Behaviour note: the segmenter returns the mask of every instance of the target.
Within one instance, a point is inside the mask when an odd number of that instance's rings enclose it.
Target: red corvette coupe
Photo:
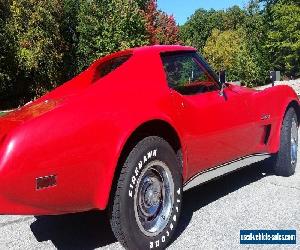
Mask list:
[[[273,170],[276,175],[289,176],[294,174],[297,160],[298,128],[300,116],[299,100],[295,92],[287,86],[277,86],[261,91],[233,85],[218,77],[194,48],[179,46],[154,46],[127,50],[113,54],[98,60],[77,77],[37,100],[0,118],[0,214],[30,214],[34,215],[71,213],[95,209],[102,210],[108,209],[112,228],[118,240],[128,249],[158,249],[166,247],[177,225],[181,209],[183,191],[252,163],[271,157]]]

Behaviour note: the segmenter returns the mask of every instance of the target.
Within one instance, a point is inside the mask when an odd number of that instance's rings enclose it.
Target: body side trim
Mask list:
[[[184,184],[183,190],[185,191],[216,178],[250,165],[256,162],[258,162],[266,159],[270,157],[271,157],[271,155],[266,153],[266,154],[261,153],[263,154],[258,154],[250,155],[243,157],[237,159],[220,165],[201,172],[197,174],[192,177],[186,182]]]

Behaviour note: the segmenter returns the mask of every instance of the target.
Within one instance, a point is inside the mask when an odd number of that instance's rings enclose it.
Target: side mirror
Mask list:
[[[224,70],[222,71],[220,71],[219,74],[219,80],[222,85],[225,83],[226,83],[226,71]]]
[[[219,93],[220,96],[224,96],[224,91],[226,80],[226,71],[224,70],[222,71],[220,71],[219,74],[219,81],[221,85],[221,89]]]

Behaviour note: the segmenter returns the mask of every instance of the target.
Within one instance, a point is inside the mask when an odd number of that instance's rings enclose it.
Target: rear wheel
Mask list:
[[[298,121],[297,116],[295,111],[292,107],[287,110],[284,118],[281,130],[280,144],[280,148],[278,153],[273,157],[273,167],[275,175],[284,176],[289,176],[294,175],[297,162],[298,137]]]
[[[159,137],[152,136],[146,138],[139,142],[133,150],[129,154],[122,168],[114,198],[111,205],[111,218],[110,218],[112,229],[116,237],[123,246],[129,249],[162,249],[166,247],[172,236],[178,221],[181,209],[182,197],[182,178],[178,159],[174,151],[168,143]]]

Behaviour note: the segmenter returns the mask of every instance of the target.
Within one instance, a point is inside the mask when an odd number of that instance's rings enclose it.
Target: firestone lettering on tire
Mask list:
[[[133,191],[136,184],[137,178],[140,173],[142,169],[148,161],[152,158],[157,156],[157,149],[147,152],[142,158],[142,160],[140,160],[135,168],[134,173],[134,174],[131,178],[131,182],[129,186],[129,190],[128,193],[129,197],[133,198]]]
[[[160,247],[161,243],[162,245],[170,235],[170,232],[174,229],[174,225],[173,222],[175,223],[177,219],[177,217],[179,210],[178,205],[181,201],[180,197],[181,193],[181,188],[179,188],[176,193],[177,193],[178,196],[176,201],[177,203],[178,204],[174,204],[175,212],[171,219],[171,223],[169,224],[168,228],[163,235],[161,235],[159,239],[155,241],[151,241],[149,246],[151,250],[152,249],[155,248]]]

